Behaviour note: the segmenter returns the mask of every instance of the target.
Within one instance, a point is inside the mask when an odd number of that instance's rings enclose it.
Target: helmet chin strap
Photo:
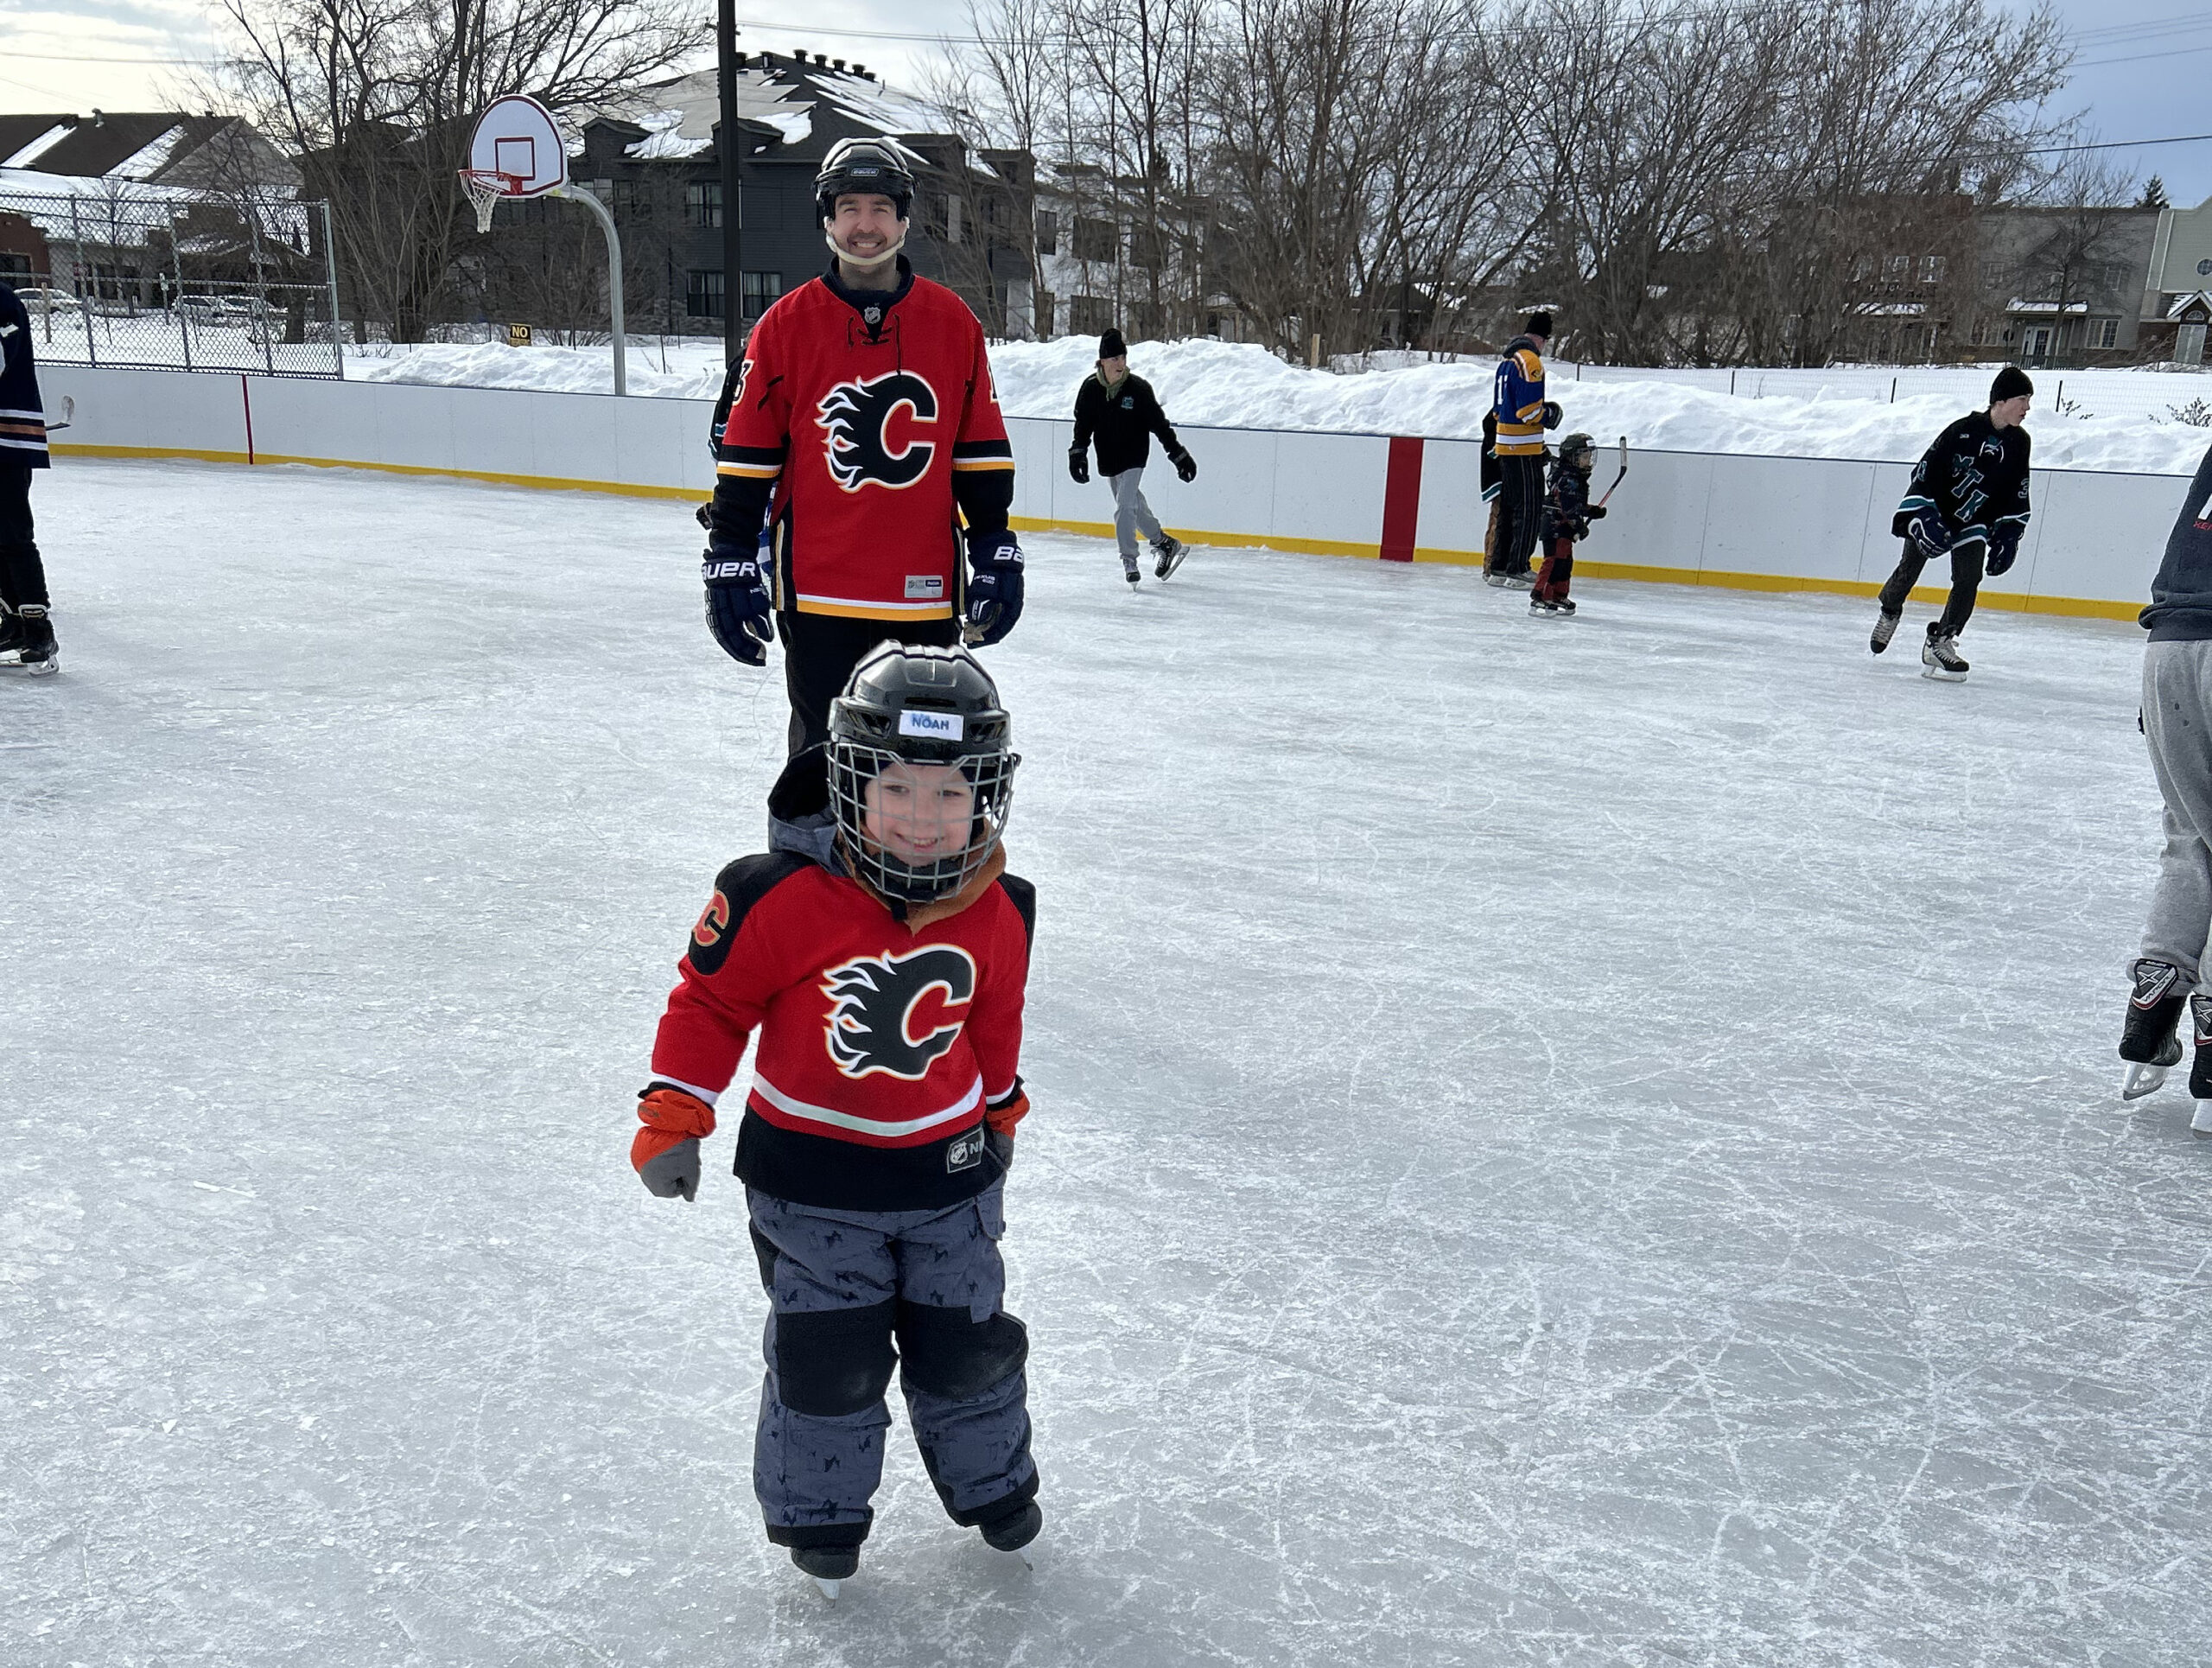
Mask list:
[[[824,225],[824,241],[840,260],[866,273],[873,274],[894,262],[903,248],[906,237],[905,231],[884,251],[874,258],[862,258],[849,251],[838,243],[833,232]]]

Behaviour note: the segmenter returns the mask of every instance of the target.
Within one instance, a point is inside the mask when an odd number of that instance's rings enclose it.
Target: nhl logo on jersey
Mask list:
[[[952,945],[930,945],[906,953],[860,958],[830,971],[820,989],[833,1003],[825,1024],[825,1046],[840,1073],[855,1080],[877,1072],[914,1082],[925,1078],[934,1062],[950,1050],[961,1031],[965,1016],[945,1011],[968,1003],[975,993],[976,965],[967,952]],[[939,994],[939,1021],[917,1037],[914,1028],[917,1012],[932,991]]]
[[[946,1170],[950,1173],[974,1168],[982,1162],[984,1150],[984,1125],[979,1125],[955,1139],[946,1149]]]
[[[935,423],[939,404],[929,383],[914,372],[902,370],[836,384],[817,404],[817,420],[825,437],[825,462],[834,480],[847,493],[856,493],[870,483],[895,490],[912,486],[925,476],[938,448],[933,442],[910,438],[896,454],[891,449],[889,433],[893,417],[904,407],[909,425]]]

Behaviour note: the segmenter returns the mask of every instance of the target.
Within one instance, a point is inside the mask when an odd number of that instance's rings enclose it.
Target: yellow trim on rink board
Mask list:
[[[257,453],[255,463],[359,469],[416,476],[436,476],[533,489],[593,492],[614,495],[701,502],[712,493],[697,488],[641,485],[398,464]],[[1881,588],[1874,583],[1719,571],[1698,571],[1576,558],[1577,576],[1767,592],[1811,592],[1872,599]],[[1171,527],[1173,536],[1200,545],[1377,558],[1380,544]],[[2004,611],[2134,622],[2144,603],[1992,592],[1984,589],[1977,607]],[[245,464],[248,455],[241,451],[54,442],[48,448],[55,455]],[[1112,523],[1013,516],[1009,525],[1021,532],[1061,532],[1090,537],[1113,538]],[[1478,567],[1482,551],[1418,546],[1412,554],[1415,562]],[[1910,594],[1914,602],[1940,605],[1948,595],[1944,586],[1920,586]]]

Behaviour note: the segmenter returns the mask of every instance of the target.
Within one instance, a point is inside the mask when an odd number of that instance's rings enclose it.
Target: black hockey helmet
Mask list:
[[[1557,453],[1560,460],[1574,467],[1572,461],[1579,456],[1589,462],[1594,462],[1597,446],[1594,437],[1586,432],[1577,431],[1567,436],[1560,442]]]
[[[982,869],[1003,837],[1019,757],[1011,751],[1011,723],[992,678],[965,648],[905,646],[886,640],[863,657],[830,710],[827,768],[840,848],[851,871],[885,898],[920,903],[956,893]],[[950,766],[961,772],[974,799],[965,844],[925,863],[914,863],[891,851],[868,832],[870,788],[886,772],[900,766]]]
[[[849,137],[833,143],[819,168],[815,185],[818,220],[826,223],[834,218],[836,198],[849,194],[879,194],[893,200],[899,220],[908,220],[915,185],[914,175],[894,146],[881,140],[862,137]]]

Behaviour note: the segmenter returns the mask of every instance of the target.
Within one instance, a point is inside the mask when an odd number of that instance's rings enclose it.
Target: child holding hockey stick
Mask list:
[[[1531,595],[1529,611],[1532,617],[1573,617],[1577,607],[1569,596],[1574,544],[1588,536],[1592,522],[1606,515],[1605,506],[1590,503],[1590,478],[1594,465],[1595,442],[1589,434],[1579,432],[1566,436],[1552,465],[1543,507],[1542,560]]]

